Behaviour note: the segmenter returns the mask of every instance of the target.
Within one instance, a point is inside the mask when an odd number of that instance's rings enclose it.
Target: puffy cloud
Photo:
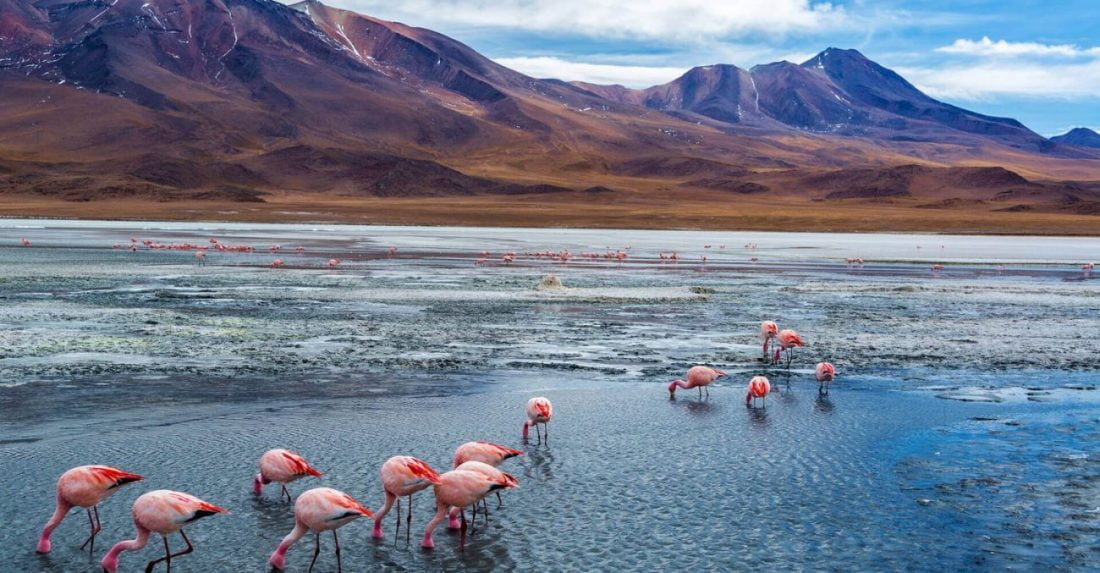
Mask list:
[[[847,24],[847,13],[831,3],[806,0],[749,0],[727,1],[701,0],[658,0],[627,2],[615,0],[404,0],[400,2],[383,2],[375,0],[340,0],[338,5],[387,18],[407,21],[419,26],[460,26],[497,27],[562,34],[575,34],[599,38],[629,38],[679,42],[756,35],[770,36],[827,30]]]
[[[994,41],[986,36],[977,41],[966,39],[958,39],[950,45],[941,47],[936,50],[943,53],[982,56],[988,57],[1007,56],[1017,57],[1022,56],[1046,56],[1071,58],[1086,57],[1100,57],[1100,47],[1084,48],[1068,44],[1047,44],[1032,42],[1010,42],[1003,40]]]
[[[521,57],[499,58],[494,60],[505,66],[537,78],[553,78],[568,81],[581,81],[600,84],[619,84],[629,87],[640,88],[668,82],[683,74],[688,68],[639,66],[589,63],[571,61],[553,57]]]
[[[972,65],[950,64],[934,68],[900,68],[896,70],[925,92],[934,97],[958,100],[987,100],[1010,96],[1030,98],[1075,100],[1100,98],[1100,59],[1094,61],[1053,65],[1037,63],[1023,63],[1015,61],[985,61]]]

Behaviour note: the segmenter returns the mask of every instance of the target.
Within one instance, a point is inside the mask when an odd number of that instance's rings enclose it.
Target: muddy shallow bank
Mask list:
[[[178,571],[256,570],[292,523],[290,508],[271,495],[253,500],[247,486],[258,454],[272,446],[295,447],[326,472],[319,484],[345,489],[374,509],[382,500],[376,469],[389,454],[412,453],[445,470],[453,448],[467,439],[488,439],[517,446],[522,402],[535,393],[550,396],[558,411],[549,447],[533,447],[510,468],[522,482],[463,553],[445,533],[433,553],[371,542],[365,522],[341,530],[347,569],[525,568],[539,563],[578,569],[694,568],[1001,569],[1005,567],[1086,570],[1100,566],[1096,540],[1100,534],[1100,374],[1100,284],[1069,263],[1100,250],[1088,239],[1052,239],[448,229],[174,225],[166,230],[113,224],[4,222],[0,229],[0,451],[10,478],[0,505],[0,556],[19,570],[96,571],[95,562],[77,550],[86,525],[75,511],[58,531],[49,557],[33,555],[33,539],[51,510],[53,479],[68,466],[106,462],[148,475],[149,482],[125,489],[105,506],[102,547],[129,534],[128,505],[142,490],[179,488],[227,506],[234,514],[204,520],[189,529],[199,551],[172,563]],[[790,374],[760,364],[755,329],[763,317],[800,331],[807,340]],[[717,364],[734,374],[701,403],[691,391],[670,402],[663,385],[694,363]],[[204,267],[188,251],[126,250],[131,236],[166,242],[207,241],[211,235],[260,249],[252,254],[209,253]],[[563,264],[521,253],[550,250],[603,252],[631,247],[626,262],[576,260]],[[744,380],[765,372],[780,389],[760,412],[743,408]],[[810,370],[825,358],[837,365],[842,378],[828,398],[819,395]],[[570,289],[542,295],[533,286],[551,271]],[[417,498],[414,531],[422,530],[431,503],[427,495]],[[290,553],[291,571],[308,566],[310,542]],[[156,551],[125,555],[122,570],[138,570]],[[866,258],[862,268],[845,265],[847,255]],[[499,260],[506,250],[519,253],[514,264]],[[282,270],[267,267],[277,255],[287,262]],[[679,262],[663,262],[659,255],[673,251]]]

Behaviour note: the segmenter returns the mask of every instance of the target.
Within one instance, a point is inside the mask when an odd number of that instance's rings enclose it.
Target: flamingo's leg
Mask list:
[[[175,553],[170,553],[167,536],[162,536],[165,548],[165,557],[149,562],[145,568],[146,573],[150,573],[157,563],[164,561],[166,562],[166,571],[170,572],[171,566],[171,558],[181,556],[195,551],[189,539],[181,529],[179,532],[187,545],[187,548],[179,552]]]
[[[281,494],[286,496],[288,502],[292,501],[292,497],[288,490],[287,489],[285,484],[281,484]]]
[[[394,540],[395,546],[399,537],[401,523],[401,500],[399,496],[396,499],[396,526]]]
[[[465,516],[465,512],[464,508],[460,508],[461,525],[460,528],[460,549],[464,549],[466,537],[467,529],[467,522]]]
[[[407,506],[408,505],[406,521],[406,545],[408,546],[411,542],[411,522],[412,500],[412,494],[409,494],[407,501],[408,501]]]
[[[89,546],[89,552],[94,554],[94,542],[95,538],[102,528],[98,512],[98,507],[97,505],[87,510],[90,526],[90,535],[80,547],[83,550],[85,546]]]
[[[341,550],[338,538],[336,529],[332,529],[332,533],[335,545],[335,551],[337,563],[337,572],[342,573],[342,569]]]
[[[315,532],[315,550],[308,571],[311,573],[318,557],[320,552],[320,539],[319,541],[320,532]]]
[[[502,499],[499,491],[496,491],[495,493],[498,500],[498,507],[502,507]]]

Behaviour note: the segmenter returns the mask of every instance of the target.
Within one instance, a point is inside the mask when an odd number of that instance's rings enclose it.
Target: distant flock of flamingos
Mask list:
[[[258,250],[255,246],[247,244],[227,244],[211,236],[207,244],[185,242],[181,243],[164,243],[146,239],[140,240],[136,237],[131,237],[128,243],[114,243],[113,249],[125,249],[135,253],[140,249],[139,245],[151,250],[174,250],[193,251],[198,264],[204,265],[208,251],[235,253],[254,253]],[[567,249],[559,251],[542,251],[524,252],[523,256],[540,260],[542,259],[565,263],[572,259],[579,259],[593,261],[610,260],[622,263],[629,257],[628,252],[633,248],[629,246],[620,249],[612,250],[608,248],[603,252],[589,252],[573,253]],[[673,251],[668,252],[660,251],[659,256],[660,263],[678,263],[681,258],[680,253]],[[486,265],[492,261],[492,252],[482,251],[474,261],[475,266]],[[520,255],[513,251],[502,253],[499,260],[502,264],[511,265]],[[844,260],[848,268],[862,268],[866,262],[860,257],[849,257]],[[1080,264],[1081,271],[1088,277],[1097,266],[1093,261]],[[325,266],[330,269],[338,268],[343,261],[338,258],[329,258]],[[270,267],[278,269],[284,267],[286,263],[282,258],[278,257],[271,260]],[[268,252],[276,254],[284,251],[282,245],[274,244],[268,247]],[[936,263],[930,267],[934,274],[944,270],[944,264]],[[744,243],[743,248],[749,250],[757,250],[757,243]],[[387,249],[388,256],[394,257],[399,249],[392,246]],[[304,254],[306,247],[298,246],[294,248],[295,254]],[[26,238],[21,238],[21,245],[29,248],[32,242]],[[707,265],[708,257],[704,254],[700,259],[703,265]],[[753,264],[759,262],[759,257],[753,256],[748,259]],[[717,245],[718,250],[726,250],[726,245]],[[1003,265],[997,265],[997,272],[1003,272]],[[703,249],[711,249],[714,245],[706,244]]]
[[[437,511],[424,529],[421,548],[434,549],[433,531],[447,518],[448,528],[460,530],[460,547],[464,545],[468,526],[465,508],[472,508],[472,524],[476,524],[479,503],[483,505],[484,519],[488,519],[487,495],[519,486],[517,478],[497,468],[503,461],[526,452],[483,441],[474,441],[460,445],[454,453],[451,471],[440,474],[421,459],[400,454],[387,459],[379,471],[385,497],[381,510],[375,514],[349,495],[333,488],[319,487],[302,492],[294,503],[294,526],[269,557],[268,563],[273,569],[284,570],[288,549],[309,532],[314,534],[315,546],[309,570],[313,569],[320,552],[320,534],[331,530],[338,570],[342,570],[341,551],[336,529],[360,518],[374,519],[372,538],[383,539],[382,520],[397,505],[395,539],[401,528],[401,497],[407,498],[406,543],[410,542],[412,519],[412,495],[431,486],[434,490]],[[164,556],[148,562],[144,571],[148,573],[161,561],[170,569],[172,560],[195,550],[183,528],[193,522],[228,510],[186,493],[167,490],[154,490],[137,497],[131,509],[137,537],[117,542],[99,562],[106,573],[116,573],[122,552],[144,549],[153,533],[162,536]],[[72,468],[61,475],[56,486],[56,509],[41,531],[36,550],[43,555],[51,550],[51,535],[74,507],[86,509],[91,533],[80,547],[94,553],[95,538],[102,528],[97,507],[122,486],[145,479],[140,475],[108,466],[91,465]],[[321,473],[297,453],[279,448],[266,451],[259,460],[259,471],[252,479],[253,494],[260,495],[267,484],[280,483],[280,496],[293,500],[285,485],[304,477],[321,477]],[[764,359],[776,364],[785,352],[789,369],[794,349],[805,345],[796,331],[780,328],[774,321],[763,321],[759,331]],[[526,404],[521,438],[528,444],[530,427],[534,427],[539,445],[549,440],[548,425],[553,415],[552,403],[545,397],[532,397]],[[698,389],[700,398],[709,396],[709,385],[727,373],[702,365],[689,368],[684,379],[673,380],[668,386],[669,397],[674,400],[677,389]],[[772,386],[765,376],[754,376],[748,382],[745,404],[750,407],[763,406]],[[837,372],[832,364],[823,361],[814,368],[820,392],[826,393]],[[173,553],[169,547],[168,536],[179,532],[187,548]],[[769,347],[774,343],[774,353],[769,355]]]

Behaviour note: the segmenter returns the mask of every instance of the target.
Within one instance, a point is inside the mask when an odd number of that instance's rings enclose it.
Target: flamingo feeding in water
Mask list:
[[[201,518],[219,513],[229,513],[225,509],[209,503],[187,493],[165,490],[155,490],[138,497],[133,504],[132,513],[137,535],[135,539],[122,541],[113,546],[100,562],[105,573],[114,573],[118,570],[119,556],[122,552],[139,550],[146,546],[151,533],[159,533],[162,537],[165,549],[165,556],[149,562],[144,570],[148,573],[158,562],[165,561],[169,571],[172,558],[193,552],[194,548],[184,532],[183,527]],[[170,552],[167,536],[178,531],[187,545],[187,549],[176,553]]]
[[[835,379],[836,373],[835,368],[831,363],[825,362],[821,362],[816,365],[815,370],[815,376],[819,384],[819,392],[828,393],[829,384]]]
[[[804,343],[796,331],[788,329],[783,329],[777,335],[778,343],[773,358],[773,362],[778,363],[781,351],[786,353],[787,357],[787,366],[789,369],[791,360],[793,356],[793,349],[796,347],[804,347]]]
[[[528,420],[524,422],[522,430],[522,435],[525,440],[529,437],[529,426],[535,426],[539,441],[538,444],[542,443],[542,433],[545,433],[547,442],[548,442],[548,423],[551,419],[552,415],[552,404],[546,397],[534,397],[527,402],[526,409],[526,413]],[[544,432],[540,433],[538,425],[542,423]]]
[[[728,375],[723,371],[704,366],[693,366],[687,372],[686,376],[687,380],[678,379],[671,382],[668,387],[671,399],[675,399],[675,392],[677,388],[691,389],[692,388],[698,388],[699,392],[699,397],[702,398],[704,389],[706,389],[706,396],[709,397],[709,390],[708,386],[717,379]]]
[[[294,528],[280,543],[268,560],[269,565],[278,570],[285,569],[286,553],[293,544],[310,531],[315,532],[315,548],[309,571],[312,571],[320,552],[320,532],[325,531],[332,531],[337,562],[337,572],[342,571],[341,552],[336,529],[362,517],[373,518],[373,513],[347,494],[331,488],[320,487],[303,492],[296,501],[294,510],[295,522]]]
[[[21,241],[22,246],[27,247],[31,246],[31,242],[26,238],[22,238]]]
[[[272,261],[271,266],[271,267],[276,268],[280,268],[284,265],[284,261],[281,258],[277,258]]]
[[[478,461],[497,468],[503,461],[516,456],[523,455],[523,451],[509,448],[494,443],[483,441],[476,441],[463,444],[456,449],[453,459],[453,468],[457,468],[467,461]],[[501,502],[499,492],[497,492],[498,503]]]
[[[385,495],[383,508],[375,515],[372,536],[377,539],[383,538],[382,521],[397,501],[397,515],[395,537],[399,534],[401,522],[400,498],[406,495],[408,508],[406,520],[406,531],[407,544],[410,540],[411,529],[412,494],[431,486],[440,484],[439,475],[426,463],[414,457],[398,455],[390,458],[383,464],[380,473]]]
[[[482,475],[492,480],[498,481],[502,479],[510,483],[510,487],[518,487],[518,480],[512,475],[502,471],[487,463],[471,460],[461,464],[454,470],[465,471],[471,471]],[[448,527],[451,529],[461,529],[461,525],[456,518],[459,511],[459,508],[452,508],[450,514],[450,519]],[[480,500],[484,507],[483,514],[487,526],[488,524],[488,506],[485,501],[486,495],[481,498]],[[477,502],[475,502],[472,509],[473,515],[472,523],[476,525]],[[495,492],[499,499],[500,492],[498,488]]]
[[[769,342],[778,335],[778,326],[776,322],[768,320],[761,323],[759,335],[763,345],[763,353],[765,361],[768,354]]]
[[[440,475],[440,484],[434,486],[437,510],[435,515],[426,527],[421,545],[425,549],[434,548],[433,531],[447,516],[451,507],[458,508],[461,519],[460,528],[461,532],[460,545],[464,546],[466,525],[464,508],[473,504],[491,492],[513,487],[515,483],[503,477],[493,479],[475,471],[463,470],[453,470]]]
[[[341,263],[341,259],[333,258],[328,260],[327,265],[329,269],[334,269],[338,267]]]
[[[771,391],[771,385],[768,379],[763,376],[755,376],[750,381],[748,385],[748,391],[746,395],[746,405],[751,405],[755,408],[755,400],[759,398],[764,402],[766,408],[766,395]]]
[[[205,262],[206,252],[202,250],[195,251],[195,257],[200,265],[205,266]]]
[[[37,552],[44,554],[51,550],[50,536],[73,507],[83,507],[87,511],[90,527],[90,535],[81,546],[81,549],[90,544],[90,551],[94,551],[94,539],[101,529],[98,511],[98,505],[115,493],[123,485],[144,479],[142,476],[107,466],[88,465],[75,467],[63,473],[57,481],[56,510],[43,528],[37,547]]]
[[[321,473],[309,464],[303,457],[296,453],[285,449],[277,448],[265,452],[261,457],[259,462],[260,472],[253,478],[253,493],[257,495],[261,494],[264,485],[274,482],[281,484],[281,495],[285,495],[288,501],[292,500],[291,496],[286,487],[287,484],[306,476],[321,477]]]

